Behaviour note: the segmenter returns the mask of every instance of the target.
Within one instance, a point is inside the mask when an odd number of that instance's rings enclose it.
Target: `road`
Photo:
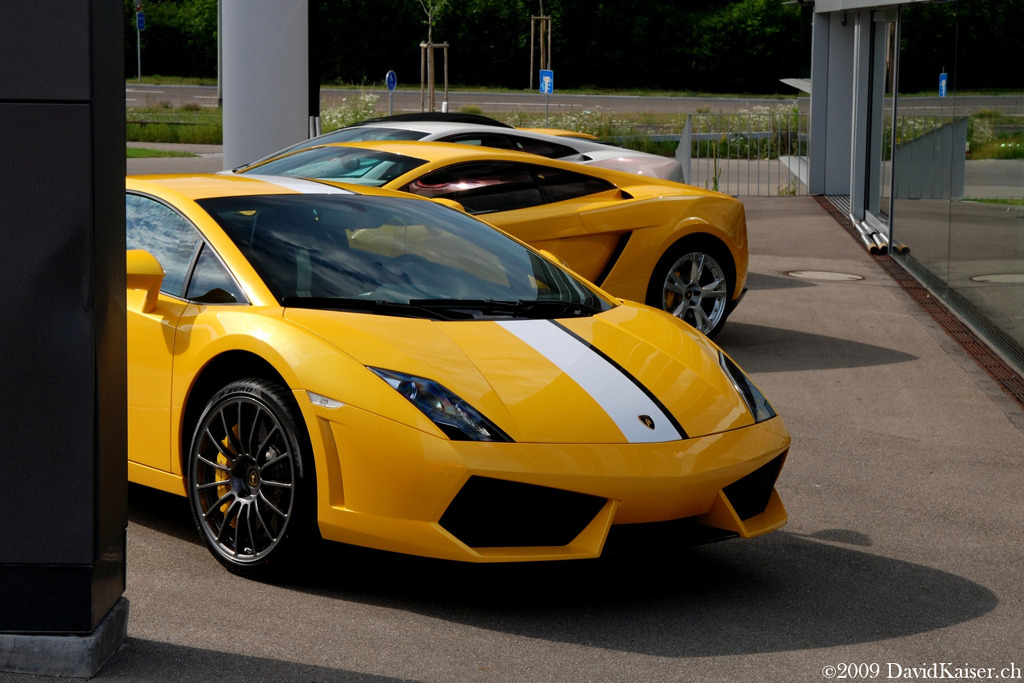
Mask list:
[[[713,113],[727,113],[750,110],[756,106],[776,107],[782,105],[797,105],[802,112],[809,110],[809,97],[794,92],[792,98],[724,97],[684,97],[656,96],[551,94],[545,104],[545,96],[534,92],[483,92],[449,91],[449,111],[471,106],[490,112],[524,111],[530,113],[542,112],[547,105],[552,113],[599,108],[607,112],[673,114],[683,114],[705,111]],[[958,114],[985,109],[997,109],[1007,114],[1024,115],[1024,96],[965,96],[944,98],[934,97],[905,97],[900,102],[901,109],[919,111],[923,114],[949,115],[954,106]],[[129,107],[153,106],[166,102],[178,107],[184,104],[195,104],[205,107],[216,107],[218,102],[217,88],[213,86],[159,86],[128,83],[126,87],[126,102]],[[371,91],[380,96],[379,107],[386,111],[388,104],[388,92],[384,89],[346,89],[324,88],[321,92],[322,107],[336,106],[342,98],[350,98]],[[421,111],[420,90],[396,90],[394,94],[394,113]],[[435,98],[439,104],[444,97],[440,90]]]
[[[799,101],[796,96],[791,99],[766,98],[671,97],[663,96],[573,95],[556,93],[549,96],[547,104],[553,112],[574,109],[582,110],[598,107],[602,110],[614,112],[645,112],[671,114],[690,113],[700,110],[715,112],[729,112],[749,109],[755,106],[776,106]],[[155,106],[166,102],[178,108],[186,103],[213,108],[218,104],[217,89],[213,86],[159,86],[140,84],[126,84],[126,102],[129,107]],[[545,107],[545,96],[535,92],[483,92],[449,91],[449,110],[454,111],[471,106],[487,111],[501,112],[522,110],[529,112],[543,111]],[[322,107],[337,106],[343,98],[353,98],[370,91],[380,96],[379,107],[386,109],[388,105],[388,93],[386,89],[346,89],[324,88],[321,92]],[[421,111],[421,96],[419,90],[400,90],[394,92],[394,113]],[[444,91],[438,91],[436,97],[439,110]],[[801,98],[806,106],[806,98]]]

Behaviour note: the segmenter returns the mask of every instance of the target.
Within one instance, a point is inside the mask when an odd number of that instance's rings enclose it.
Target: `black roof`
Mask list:
[[[374,123],[412,121],[434,121],[469,124],[478,124],[514,128],[510,125],[483,115],[467,113],[429,112],[413,112],[369,119],[351,125],[357,126]]]

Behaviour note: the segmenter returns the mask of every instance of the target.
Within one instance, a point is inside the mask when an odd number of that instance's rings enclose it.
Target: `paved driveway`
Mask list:
[[[1024,592],[1020,575],[1024,477],[1024,415],[820,207],[812,197],[747,200],[752,250],[750,292],[718,340],[766,391],[793,433],[793,447],[778,485],[791,517],[787,528],[770,536],[656,555],[607,557],[597,561],[519,566],[465,566],[331,547],[300,582],[265,586],[223,572],[193,535],[184,501],[133,487],[129,496],[127,599],[131,602],[127,644],[94,679],[101,681],[179,680],[656,681],[820,681],[847,663],[878,664],[876,679],[905,676],[911,667],[993,667],[996,675],[1014,662],[1020,677]]]

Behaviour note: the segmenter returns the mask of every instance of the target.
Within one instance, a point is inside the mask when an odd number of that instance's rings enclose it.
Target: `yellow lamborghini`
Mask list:
[[[399,190],[427,197],[450,199],[460,203],[464,209],[539,249],[547,250],[565,261],[573,270],[616,296],[665,309],[712,337],[719,331],[745,291],[748,257],[745,217],[742,203],[733,197],[666,180],[508,151],[450,143],[407,141],[374,141],[329,144],[297,150],[241,169],[240,173],[321,179]]]
[[[704,336],[665,312],[615,299],[551,259],[470,216],[433,201],[387,191],[291,179],[220,176],[142,176],[126,180],[129,476],[133,482],[187,496],[198,533],[214,556],[232,572],[261,576],[288,565],[305,544],[322,539],[416,555],[479,562],[589,558],[636,537],[678,543],[755,536],[781,527],[787,518],[774,485],[788,451],[789,435],[767,400],[736,365]]]

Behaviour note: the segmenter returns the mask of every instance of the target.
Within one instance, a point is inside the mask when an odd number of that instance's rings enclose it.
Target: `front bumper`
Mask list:
[[[328,540],[429,557],[478,562],[545,560],[597,557],[613,529],[616,539],[667,522],[665,535],[681,544],[730,535],[752,537],[783,527],[787,518],[774,484],[789,448],[790,438],[780,418],[732,431],[674,442],[647,444],[552,444],[452,442],[348,406],[329,412],[302,406],[316,415],[311,432],[317,469],[318,516],[321,535]],[[678,533],[683,527],[696,533]]]

